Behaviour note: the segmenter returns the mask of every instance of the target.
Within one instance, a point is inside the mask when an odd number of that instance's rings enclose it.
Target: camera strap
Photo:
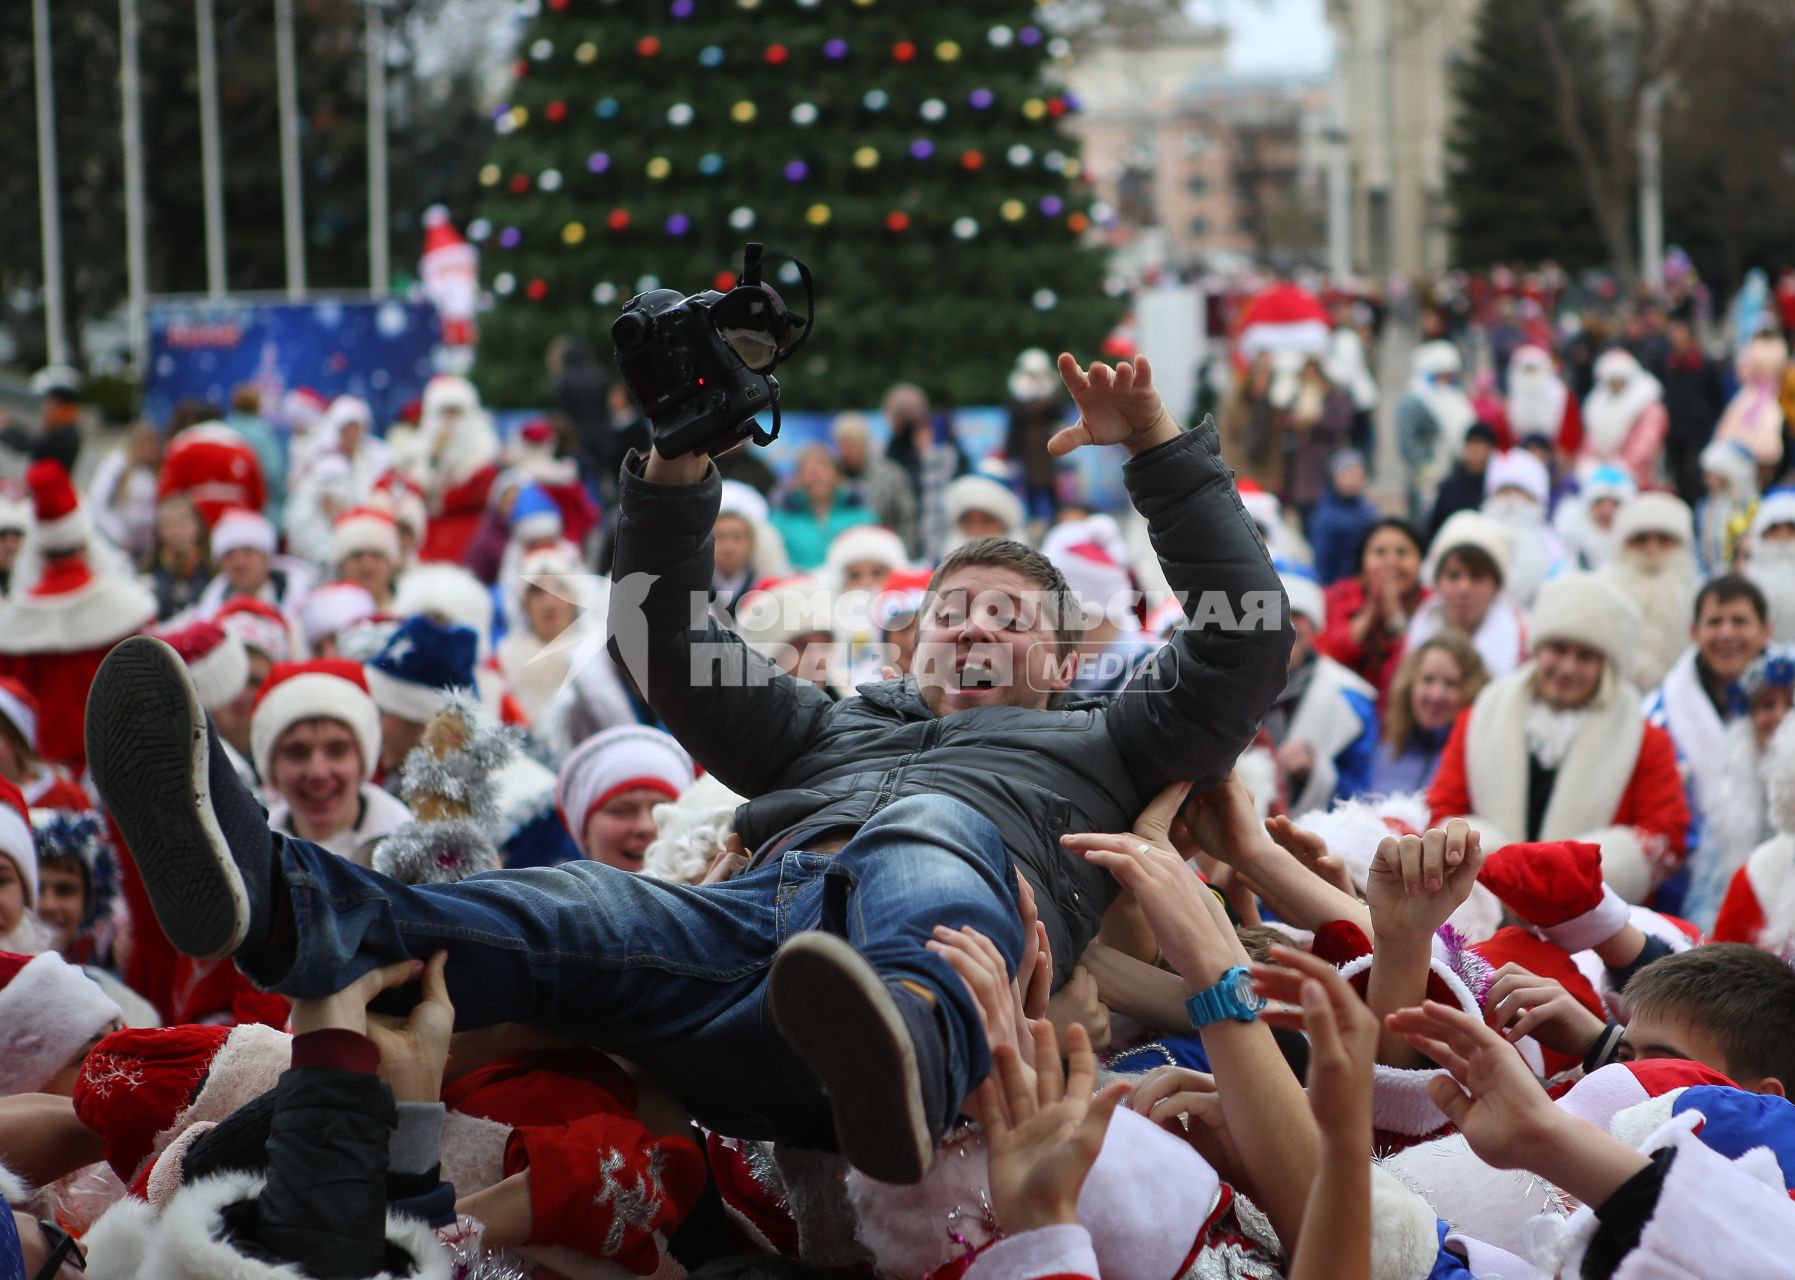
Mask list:
[[[768,252],[762,243],[750,242],[745,247],[743,271],[739,279],[740,285],[760,287],[765,284],[763,268],[765,264],[783,261],[791,263],[797,270],[805,292],[805,314],[800,318],[788,309],[774,316],[776,347],[782,347],[788,332],[796,332],[796,338],[789,347],[779,351],[769,371],[796,352],[808,340],[813,328],[815,299],[812,275],[808,266],[789,252],[777,250]]]

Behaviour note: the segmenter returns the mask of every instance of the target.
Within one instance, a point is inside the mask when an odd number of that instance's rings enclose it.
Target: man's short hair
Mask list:
[[[1673,1016],[1714,1039],[1725,1055],[1727,1068],[1737,1081],[1775,1078],[1795,1092],[1795,969],[1777,955],[1740,943],[1712,943],[1665,957],[1645,967],[1627,983],[1623,1001],[1629,1020],[1646,1014]]]
[[[1009,570],[1035,583],[1044,594],[1043,605],[1054,611],[1056,639],[1060,654],[1064,655],[1081,641],[1085,631],[1081,604],[1062,573],[1044,554],[1016,540],[1005,538],[986,538],[971,541],[948,553],[933,574],[927,590],[928,599],[933,599],[942,581],[956,571],[974,567],[991,567]]]
[[[1494,581],[1500,585],[1504,579],[1501,568],[1493,557],[1480,547],[1469,545],[1458,545],[1445,552],[1440,559],[1436,577],[1454,562],[1473,579]]]
[[[1741,574],[1727,573],[1711,579],[1701,587],[1695,600],[1692,625],[1698,625],[1703,611],[1708,603],[1727,604],[1743,599],[1751,605],[1760,623],[1767,622],[1769,617],[1768,601],[1761,588],[1749,578]]]

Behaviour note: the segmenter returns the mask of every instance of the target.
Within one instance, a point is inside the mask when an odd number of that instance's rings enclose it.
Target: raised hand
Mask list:
[[[1585,1055],[1607,1024],[1553,979],[1538,976],[1511,962],[1497,970],[1484,1001],[1485,1021],[1512,1043],[1530,1035],[1546,1048],[1577,1057]]]
[[[993,1049],[1002,1044],[1012,1045],[1021,1054],[1026,1065],[1033,1067],[1033,1042],[1028,1033],[1028,1019],[1024,1016],[1020,991],[1015,981],[1010,978],[1003,958],[993,943],[981,933],[969,927],[956,930],[938,925],[926,947],[947,961],[964,982],[979,1011],[988,1043]]]
[[[1484,859],[1479,836],[1462,818],[1450,819],[1444,828],[1432,828],[1419,836],[1386,837],[1381,841],[1367,876],[1366,896],[1377,942],[1427,940],[1471,894]]]
[[[1093,1098],[1096,1066],[1090,1043],[1081,1027],[1073,1027],[1068,1036],[1068,1068],[1063,1080],[1051,1026],[1035,1024],[1037,1073],[1026,1073],[1015,1046],[1001,1045],[994,1050],[993,1072],[976,1093],[988,1146],[991,1205],[1006,1235],[1075,1222],[1079,1194],[1100,1152],[1113,1111],[1128,1093],[1128,1085],[1116,1083]]]
[[[1569,1119],[1554,1106],[1516,1049],[1476,1017],[1432,1000],[1391,1014],[1386,1024],[1452,1077],[1435,1077],[1427,1088],[1432,1101],[1464,1135],[1473,1150],[1488,1163],[1499,1168],[1523,1168],[1559,1122]]]
[[[446,950],[435,953],[422,972],[422,998],[406,1017],[369,1013],[365,1034],[377,1045],[381,1059],[379,1073],[399,1101],[434,1102],[439,1098],[456,1014],[448,995],[445,978]]]
[[[1311,872],[1346,895],[1353,896],[1356,890],[1344,860],[1331,852],[1324,838],[1297,826],[1288,816],[1278,815],[1266,821],[1265,828],[1269,837]]]
[[[1057,368],[1081,415],[1079,423],[1056,432],[1047,443],[1050,453],[1061,457],[1084,445],[1122,444],[1133,454],[1176,438],[1179,429],[1164,407],[1151,380],[1151,367],[1144,356],[1110,366],[1097,362],[1082,370],[1074,356],[1062,353]]]
[[[1271,949],[1272,965],[1253,965],[1252,978],[1261,995],[1273,1002],[1261,1015],[1269,1024],[1305,1032],[1311,1045],[1308,1091],[1310,1105],[1324,1138],[1344,1145],[1364,1142],[1368,1159],[1371,1128],[1371,1086],[1379,1033],[1378,1020],[1333,965],[1306,952],[1275,944]]]
[[[1083,966],[1075,967],[1066,984],[1048,1000],[1043,1014],[1059,1033],[1062,1046],[1073,1024],[1082,1026],[1095,1049],[1102,1050],[1109,1046],[1111,1037],[1110,1014],[1108,1007],[1101,1000],[1096,979]]]

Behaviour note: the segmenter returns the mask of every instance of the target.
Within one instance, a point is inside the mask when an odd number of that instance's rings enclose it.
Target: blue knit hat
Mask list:
[[[414,723],[426,723],[437,713],[448,690],[474,686],[477,638],[471,627],[440,623],[426,616],[413,616],[402,623],[375,658],[366,665],[369,689],[379,709]]]
[[[509,517],[509,533],[514,541],[526,545],[557,539],[562,535],[564,524],[561,509],[544,489],[534,483],[521,486],[514,500]]]

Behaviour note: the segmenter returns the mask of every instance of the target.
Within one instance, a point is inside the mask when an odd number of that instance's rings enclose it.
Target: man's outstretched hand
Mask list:
[[[1118,363],[1113,369],[1100,361],[1083,370],[1071,354],[1061,353],[1057,368],[1081,415],[1079,423],[1056,432],[1047,443],[1050,453],[1061,457],[1084,445],[1121,444],[1134,455],[1176,438],[1180,429],[1163,405],[1151,379],[1151,367],[1145,356]]]

